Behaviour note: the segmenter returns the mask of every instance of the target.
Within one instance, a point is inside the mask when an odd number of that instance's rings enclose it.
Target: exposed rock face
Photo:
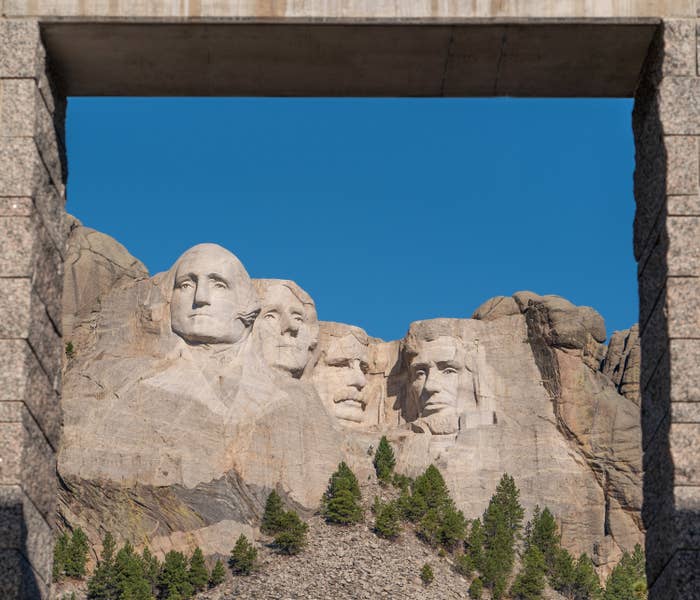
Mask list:
[[[480,516],[504,471],[514,476],[527,510],[546,505],[559,519],[564,545],[576,552],[588,552],[605,572],[625,549],[640,541],[641,465],[638,389],[638,346],[635,330],[614,335],[607,349],[604,321],[592,308],[575,306],[563,298],[523,292],[486,301],[470,319],[436,319],[412,323],[404,340],[383,343],[353,325],[317,322],[315,303],[294,281],[251,279],[236,257],[219,246],[204,244],[187,251],[168,271],[148,279],[139,267],[112,270],[103,290],[66,306],[75,331],[86,331],[75,357],[68,361],[64,378],[65,441],[59,458],[62,519],[69,525],[82,524],[95,545],[105,530],[160,551],[201,547],[206,554],[226,554],[238,533],[255,533],[267,493],[276,488],[288,502],[307,514],[316,509],[329,477],[342,459],[349,463],[362,482],[374,476],[368,449],[385,433],[394,444],[400,472],[415,476],[432,462],[441,469],[458,505],[469,518]],[[92,239],[76,227],[72,238],[86,274],[102,259],[78,248]],[[137,260],[120,254],[116,265],[139,265]]]

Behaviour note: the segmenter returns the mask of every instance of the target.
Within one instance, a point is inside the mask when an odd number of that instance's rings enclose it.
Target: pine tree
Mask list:
[[[64,575],[65,571],[66,563],[70,541],[68,536],[64,531],[57,539],[54,547],[53,574],[53,578],[56,582]]]
[[[517,576],[511,588],[510,592],[514,599],[519,600],[541,600],[545,586],[545,576],[546,566],[544,556],[536,544],[531,544],[523,556],[523,566],[520,572]]]
[[[159,561],[156,556],[153,555],[147,547],[145,547],[142,553],[141,559],[143,566],[144,575],[150,586],[152,594],[156,595],[157,591],[158,577],[160,572],[161,566]]]
[[[200,548],[196,547],[190,559],[189,569],[188,573],[189,581],[195,592],[203,591],[207,586],[209,579],[209,573],[205,563],[204,556]]]
[[[113,537],[111,533],[107,532],[103,539],[103,546],[101,556],[91,578],[88,581],[88,598],[91,600],[117,600],[117,593],[114,569],[114,556],[116,545]]]
[[[413,487],[412,501],[414,505],[414,509],[416,520],[421,519],[426,512],[431,509],[441,509],[447,506],[453,505],[447,486],[439,470],[434,465],[430,465],[423,474],[416,478]]]
[[[151,589],[151,585],[146,576],[143,562],[141,558],[134,550],[132,545],[127,541],[124,545],[117,553],[114,562],[114,580],[117,593],[117,598],[121,599],[138,600],[150,600],[154,597]]]
[[[225,568],[222,561],[218,558],[214,567],[211,572],[209,583],[209,588],[215,587],[221,584],[225,579]]]
[[[443,508],[440,520],[440,526],[438,536],[440,545],[447,550],[454,550],[457,546],[465,537],[467,524],[462,511],[457,510],[451,503]]]
[[[373,460],[374,467],[379,481],[386,484],[390,481],[396,462],[394,454],[390,444],[385,436],[382,436]]]
[[[454,565],[455,571],[461,575],[467,578],[471,577],[474,571],[474,567],[470,558],[468,554],[464,553],[459,555],[455,558]]]
[[[484,564],[484,531],[480,520],[475,518],[472,522],[470,531],[465,542],[465,555],[468,557],[473,569],[479,572],[483,572]]]
[[[395,539],[399,534],[401,529],[400,520],[400,512],[396,502],[383,503],[379,502],[375,512],[375,523],[374,530],[377,535],[389,539]]]
[[[549,580],[552,587],[567,598],[573,598],[576,588],[576,566],[573,558],[569,552],[565,549],[559,548],[556,553],[553,566],[550,572]]]
[[[345,463],[341,462],[336,471],[330,478],[328,487],[323,498],[323,513],[327,522],[345,525],[360,522],[363,516],[362,508],[359,503],[361,496],[358,482],[354,474]]]
[[[636,600],[635,594],[645,594],[646,582],[644,571],[644,556],[641,546],[637,545],[632,555],[625,551],[620,561],[613,570],[606,581],[604,600]]]
[[[229,566],[233,574],[238,575],[249,575],[254,569],[257,558],[257,549],[249,541],[245,535],[241,534],[237,540],[235,545],[231,552],[229,560]]]
[[[67,576],[77,578],[81,578],[85,576],[87,559],[89,549],[87,537],[81,528],[77,527],[73,532],[70,541],[67,546],[65,556],[64,571]]]
[[[519,502],[519,492],[512,477],[504,473],[493,496],[483,516],[484,542],[484,556],[482,573],[484,584],[490,588],[493,600],[499,600],[505,592],[508,577],[513,567],[515,559],[515,543],[522,525],[524,511]]]
[[[528,547],[532,545],[536,546],[542,552],[547,568],[547,572],[551,574],[556,557],[557,551],[560,546],[560,542],[556,520],[547,507],[541,513],[539,506],[536,506],[531,522],[528,525],[529,531],[526,537],[526,546]]]
[[[434,575],[433,571],[431,567],[428,563],[425,563],[421,569],[420,573],[420,577],[422,581],[425,585],[429,585],[434,579]]]
[[[307,545],[307,537],[308,525],[300,519],[297,513],[293,511],[289,511],[285,513],[284,529],[275,537],[274,542],[280,553],[292,555],[297,554]]]
[[[193,590],[188,578],[187,565],[187,560],[183,554],[179,552],[170,550],[166,555],[162,567],[159,580],[160,597],[164,600],[181,600],[192,596]]]
[[[269,535],[274,535],[280,532],[283,525],[285,512],[282,500],[275,490],[272,490],[268,496],[265,507],[261,525],[261,531]]]
[[[469,595],[472,600],[480,600],[482,596],[483,588],[483,583],[481,579],[477,576],[472,582],[469,589]]]
[[[576,600],[599,600],[602,596],[602,591],[598,577],[591,559],[585,553],[581,555],[576,563],[574,579],[574,589],[573,598]]]

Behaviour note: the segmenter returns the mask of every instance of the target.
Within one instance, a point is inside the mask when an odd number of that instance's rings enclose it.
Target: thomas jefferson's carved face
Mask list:
[[[261,301],[262,308],[254,327],[260,339],[264,359],[271,367],[288,372],[294,377],[300,377],[311,356],[311,351],[317,343],[318,328],[314,309],[310,306],[305,306],[289,287],[283,284],[270,285]]]
[[[434,340],[421,342],[418,348],[418,353],[411,362],[410,369],[411,383],[410,392],[419,409],[419,416],[426,422],[433,433],[444,434],[457,432],[459,425],[459,396],[462,376],[465,369],[463,354],[457,339],[445,335]]]
[[[204,343],[237,343],[243,336],[247,328],[238,316],[247,308],[238,286],[247,284],[247,274],[236,258],[224,248],[211,244],[201,244],[186,252],[179,260],[175,274],[174,285],[171,302],[171,325],[174,332],[191,344]]]
[[[362,392],[367,383],[365,375],[368,370],[368,350],[367,345],[363,344],[351,333],[330,342],[314,372],[314,382],[317,390],[328,410],[342,422],[349,425],[363,422],[366,402]]]

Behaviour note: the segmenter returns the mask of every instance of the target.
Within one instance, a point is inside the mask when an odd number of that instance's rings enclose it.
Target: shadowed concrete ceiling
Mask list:
[[[309,24],[62,22],[43,23],[42,30],[54,71],[63,83],[66,95],[167,96],[422,96],[632,97],[646,52],[657,25],[655,21],[621,22],[609,20],[580,22],[421,24]]]

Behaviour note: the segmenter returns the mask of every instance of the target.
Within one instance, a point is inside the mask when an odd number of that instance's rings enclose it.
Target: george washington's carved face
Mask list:
[[[441,336],[434,340],[418,342],[417,353],[410,362],[410,374],[411,380],[409,392],[415,405],[419,407],[419,416],[428,426],[433,434],[445,434],[457,432],[459,425],[459,399],[465,367],[464,353],[458,339],[448,336]]]
[[[246,332],[247,326],[240,317],[246,312],[253,292],[250,280],[243,266],[233,254],[221,247],[213,244],[201,244],[190,249],[178,260],[174,276],[174,284],[170,308],[172,330],[190,344],[235,343],[240,341]]]

